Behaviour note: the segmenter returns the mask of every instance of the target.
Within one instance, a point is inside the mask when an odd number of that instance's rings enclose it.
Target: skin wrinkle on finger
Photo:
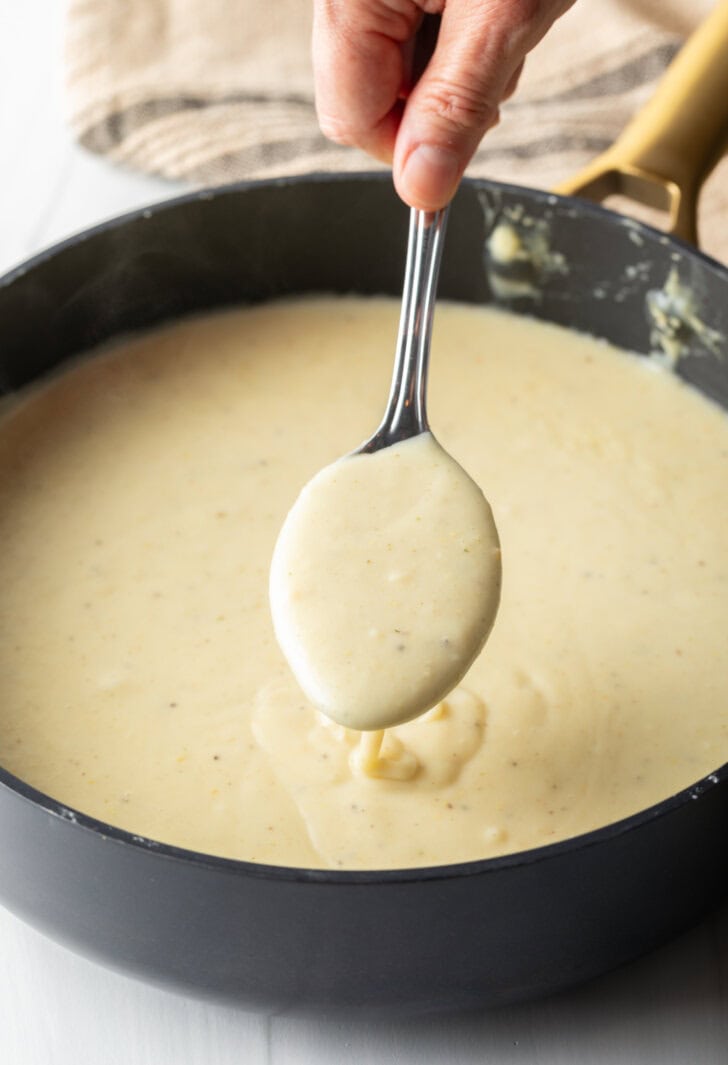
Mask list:
[[[391,163],[393,149],[403,110],[402,99],[409,90],[409,43],[413,39],[422,17],[421,8],[412,0],[393,0],[389,3],[369,3],[365,0],[317,0],[314,6],[313,56],[318,120],[323,134],[338,143],[360,147],[381,161]]]
[[[317,109],[322,132],[336,142],[362,148],[381,161],[392,163],[395,186],[401,197],[413,206],[429,209],[444,206],[443,196],[451,196],[485,132],[498,123],[500,103],[515,90],[526,53],[542,38],[554,20],[570,7],[574,0],[314,0],[314,33],[313,46]],[[440,34],[433,55],[417,85],[411,86],[411,54],[414,37],[425,14],[441,14]],[[418,146],[427,146],[433,169],[433,181],[428,198],[427,182],[413,194],[403,177],[408,162]],[[440,189],[434,176],[439,163]]]
[[[411,93],[411,64],[414,39],[424,15],[441,13],[446,0],[345,0],[317,0],[314,5],[314,29],[312,45],[316,86],[316,105],[319,124],[325,136],[338,143],[362,148],[382,161],[391,163],[394,145],[403,110],[400,101]],[[367,76],[376,69],[376,80]]]
[[[343,5],[335,0],[327,0],[315,10],[314,67],[318,74],[316,98],[319,122],[325,135],[339,143],[363,147],[381,159],[391,159],[402,108],[392,110],[394,101],[411,95],[412,88],[408,83],[408,57],[404,48],[411,43],[424,13],[440,12],[445,8],[444,0],[385,0],[377,4],[362,0],[348,0]],[[460,108],[465,116],[472,109],[465,95],[460,106],[460,95],[443,92],[433,98],[433,110],[454,116]],[[479,125],[482,131],[489,126],[498,102],[479,105],[484,110],[480,121],[474,116],[467,124]],[[472,38],[471,27],[465,24],[455,30],[464,33],[465,39]],[[366,74],[377,70],[377,78],[373,81]],[[466,56],[461,62],[466,64],[474,62]],[[478,0],[478,14],[483,0]]]
[[[420,24],[423,13],[422,5],[412,0],[331,0],[315,0],[314,10],[321,9],[323,22],[331,35],[345,41],[348,47],[355,49],[360,38],[364,35],[375,34],[401,44],[415,34]]]
[[[361,148],[382,162],[391,163],[393,158],[393,149],[404,109],[404,102],[398,94],[393,107],[380,119],[370,117],[360,125],[355,125],[350,118],[325,112],[321,103],[317,104],[317,114],[319,125],[325,136],[337,143],[348,146]]]
[[[474,130],[487,128],[523,60],[526,43],[524,39],[524,24],[516,16],[524,5],[520,3],[476,3],[470,1],[461,5],[451,4],[446,9],[436,50],[421,79],[411,95],[404,119],[403,133],[407,132],[406,123],[415,124],[416,117],[421,116],[423,125],[438,121],[456,136]],[[493,24],[481,22],[482,9],[506,9],[514,23],[494,20]]]
[[[445,8],[436,49],[422,77],[408,100],[397,136],[393,160],[393,177],[399,195],[410,204],[430,211],[443,206],[454,193],[462,175],[485,133],[498,122],[498,105],[515,87],[526,52],[540,40],[556,16],[565,10],[571,3],[541,3],[531,0],[496,0],[490,3],[466,0],[459,4],[453,0]],[[433,166],[430,188],[420,165],[416,168],[409,165],[415,151],[422,145],[428,146],[428,158],[432,157],[431,148],[445,150],[459,159],[457,179],[436,174]],[[483,19],[483,12],[490,10],[493,14],[492,22]]]
[[[441,77],[433,75],[422,88],[416,87],[410,98],[410,106],[416,106],[420,112],[426,113],[430,133],[436,128],[442,131],[443,141],[455,143],[464,136],[486,130],[497,112],[500,93],[486,96],[484,92],[467,81],[458,82],[454,76]],[[440,143],[439,136],[435,142]]]
[[[502,26],[496,30],[482,23],[475,8],[457,8],[453,5],[445,10],[437,46],[429,64],[408,100],[395,144],[393,176],[398,193],[408,203],[429,210],[441,207],[454,193],[464,170],[486,131],[497,123],[499,115],[498,107],[506,88],[522,58],[520,52],[511,50],[507,31]],[[428,146],[426,159],[433,160],[431,183],[427,181],[428,167],[410,167],[410,158],[420,145]],[[435,173],[433,148],[446,151],[455,162],[447,163],[447,156],[441,155],[440,174]]]
[[[316,106],[319,123],[324,135],[337,142],[361,147],[379,156],[382,141],[386,148],[385,159],[389,160],[401,116],[401,106],[396,109],[403,77],[404,60],[400,49],[392,41],[381,41],[363,37],[355,51],[347,50],[338,43],[334,44],[329,52],[329,63],[317,66],[316,89]],[[365,76],[373,63],[377,64],[378,76],[374,82]]]

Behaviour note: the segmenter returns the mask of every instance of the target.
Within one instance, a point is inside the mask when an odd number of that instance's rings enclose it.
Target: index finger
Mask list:
[[[422,17],[422,11],[414,1],[392,6],[375,0],[314,0],[314,19],[312,44],[317,114],[322,133],[336,142],[360,147],[382,161],[391,162],[397,132],[403,109],[402,97],[407,87],[407,44],[413,39]]]

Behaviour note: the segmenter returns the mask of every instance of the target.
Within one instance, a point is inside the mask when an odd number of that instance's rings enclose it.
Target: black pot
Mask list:
[[[379,872],[339,872],[270,867],[190,852],[131,835],[65,807],[0,769],[0,899],[9,909],[73,948],[139,976],[190,992],[269,1006],[361,1006],[430,1011],[515,1001],[572,985],[647,951],[700,917],[724,895],[728,865],[728,765],[673,797],[614,825],[553,845],[504,857],[435,868]],[[386,177],[328,176],[238,186],[194,194],[98,227],[36,257],[0,281],[0,370],[6,389],[14,389],[109,337],[203,309],[309,291],[398,294],[401,285],[407,218]],[[728,337],[728,271],[685,245],[607,211],[566,198],[484,182],[470,182],[462,188],[452,209],[440,291],[445,298],[484,304],[504,287],[485,251],[488,234],[497,220],[522,212],[547,234],[553,255],[539,278],[539,299],[527,293],[514,299],[522,311],[601,336],[641,354],[652,350],[650,307],[673,267],[696,297],[699,318]],[[728,408],[728,363],[706,352],[701,337],[684,324],[678,374]]]

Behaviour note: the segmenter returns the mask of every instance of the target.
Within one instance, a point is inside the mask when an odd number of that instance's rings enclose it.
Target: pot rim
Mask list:
[[[568,853],[605,843],[657,820],[710,792],[713,788],[728,781],[728,762],[676,793],[633,814],[590,831],[541,846],[494,857],[442,865],[368,870],[321,869],[267,864],[219,856],[167,844],[109,824],[66,805],[22,780],[0,765],[0,796],[5,789],[54,817],[95,834],[104,840],[150,852],[167,860],[183,862],[230,874],[278,881],[351,885],[374,884],[384,885],[431,880],[442,881],[499,872],[557,858]],[[314,172],[267,179],[238,181],[192,191],[132,210],[80,230],[25,259],[0,276],[0,291],[22,278],[26,274],[57,255],[100,234],[185,205],[243,193],[251,189],[283,187],[302,184],[351,183],[383,183],[392,181],[388,171]],[[500,190],[512,195],[523,195],[549,206],[563,205],[613,225],[618,224],[678,249],[728,279],[728,267],[686,242],[645,223],[620,214],[591,201],[483,178],[464,178],[463,185],[470,188]]]
[[[304,184],[379,184],[392,183],[389,171],[318,171],[272,178],[242,180],[198,189],[133,209],[77,231],[30,256],[0,275],[0,290],[20,279],[31,270],[66,250],[102,233],[119,228],[129,223],[148,219],[155,215],[192,203],[209,201],[259,188],[279,188]],[[621,225],[635,233],[645,235],[666,245],[672,245],[728,279],[728,266],[685,241],[639,220],[612,210],[592,201],[573,196],[567,196],[546,190],[486,178],[466,177],[461,180],[461,186],[475,190],[481,189],[500,190],[512,195],[523,195],[549,206],[565,205],[572,211],[591,216],[613,225]]]
[[[400,868],[356,870],[283,866],[225,857],[168,844],[112,825],[65,804],[34,787],[0,766],[0,794],[6,789],[55,818],[98,835],[102,839],[150,852],[159,857],[233,874],[268,880],[351,885],[372,884],[387,885],[417,881],[448,880],[491,874],[558,858],[566,854],[606,843],[634,831],[675,811],[691,802],[699,800],[717,786],[728,783],[728,761],[721,766],[676,793],[633,814],[593,830],[536,847],[492,857],[447,864]]]

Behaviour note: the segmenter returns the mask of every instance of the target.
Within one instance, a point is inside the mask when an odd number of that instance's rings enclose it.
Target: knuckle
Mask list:
[[[426,105],[431,115],[444,126],[455,131],[468,132],[487,128],[493,121],[497,114],[497,107],[484,93],[472,85],[449,80],[435,80],[428,85],[428,97]]]
[[[317,116],[320,129],[324,136],[335,143],[347,146],[356,146],[358,143],[356,133],[348,122],[334,115],[319,112]]]
[[[529,51],[541,38],[551,24],[573,4],[574,0],[509,0],[507,11],[507,18],[504,23],[507,31],[506,36],[510,50],[515,53]]]
[[[355,47],[361,42],[363,33],[379,35],[401,42],[409,38],[416,26],[419,10],[416,0],[351,0],[346,0],[332,12],[331,23],[337,33],[351,46]]]

